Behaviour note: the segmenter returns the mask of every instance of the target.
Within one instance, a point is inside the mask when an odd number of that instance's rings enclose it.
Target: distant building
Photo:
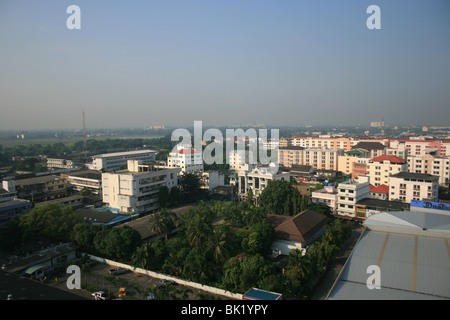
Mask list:
[[[78,165],[72,160],[67,159],[51,158],[47,158],[47,168],[52,168],[69,169],[73,169],[78,167]]]
[[[228,155],[228,160],[230,169],[235,171],[238,172],[244,170],[251,170],[256,164],[256,160],[252,152],[248,150],[232,150]]]
[[[134,150],[136,151],[121,152],[101,154],[92,156],[92,163],[87,165],[88,169],[93,170],[103,171],[107,171],[117,169],[127,165],[128,160],[154,161],[155,161],[156,157],[156,151],[152,150]]]
[[[165,186],[170,189],[178,185],[178,173],[182,170],[179,168],[172,168],[161,166],[151,163],[146,163],[136,160],[128,160],[128,170],[123,170],[112,173],[102,173],[102,193],[103,201],[107,206],[118,210],[122,213],[139,214],[150,212],[159,208],[159,190],[161,186]]]
[[[74,190],[79,192],[85,188],[89,190],[93,194],[98,195],[102,194],[101,190],[102,190],[101,184],[102,180],[102,172],[95,170],[81,170],[68,173],[63,173],[59,176],[66,179],[67,183],[74,188]]]
[[[17,198],[17,194],[15,188],[14,180],[3,180],[2,183],[2,187],[0,187],[0,229],[4,227],[9,219],[29,212],[31,209],[31,202],[27,200]]]
[[[201,185],[202,189],[205,189],[211,192],[217,187],[224,186],[225,184],[225,176],[224,172],[217,170],[207,170],[209,171],[199,172],[198,175],[200,176],[201,180]]]
[[[53,175],[46,175],[42,176],[17,180],[15,182],[15,186],[17,193],[18,198],[23,199],[29,200],[34,202],[38,202],[50,200],[70,195],[70,191],[68,188],[67,181],[63,178]]]
[[[282,166],[290,167],[294,165],[303,165],[303,150],[306,148],[295,146],[287,146],[285,147],[280,147],[278,150],[278,161],[279,165],[284,165]]]
[[[194,149],[183,146],[178,145],[176,150],[169,153],[167,163],[168,167],[173,168],[180,168],[182,174],[186,172],[198,172],[203,171],[203,161],[202,152]]]
[[[438,200],[439,177],[428,174],[404,172],[400,172],[390,177],[390,185],[389,183],[390,193],[389,198],[392,200],[399,200],[403,202],[409,203],[413,200],[436,201]]]

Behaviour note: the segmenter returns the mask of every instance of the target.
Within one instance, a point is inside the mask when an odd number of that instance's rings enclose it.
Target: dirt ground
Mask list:
[[[91,266],[87,272],[81,272],[81,280],[83,289],[73,289],[71,290],[67,288],[67,278],[71,275],[69,274],[59,278],[47,279],[47,284],[55,286],[63,290],[67,290],[92,300],[92,292],[100,290],[105,291],[112,299],[117,298],[120,287],[125,287],[128,295],[123,299],[142,300],[147,300],[148,294],[151,290],[155,294],[156,299],[165,300],[181,299],[194,300],[205,298],[212,299],[226,299],[226,297],[214,295],[194,288],[185,287],[177,284],[173,285],[171,289],[164,291],[164,289],[152,288],[161,283],[161,279],[153,278],[149,276],[131,271],[117,276],[111,276],[107,271],[114,267],[101,263],[96,263]]]

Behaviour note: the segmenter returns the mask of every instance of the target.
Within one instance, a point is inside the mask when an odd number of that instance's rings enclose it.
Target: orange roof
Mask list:
[[[370,185],[370,192],[383,193],[389,193],[389,186],[384,184],[382,185],[376,186]]]
[[[370,161],[375,162],[382,162],[387,160],[391,162],[392,163],[405,163],[408,161],[406,160],[401,158],[393,155],[381,155],[370,160]]]

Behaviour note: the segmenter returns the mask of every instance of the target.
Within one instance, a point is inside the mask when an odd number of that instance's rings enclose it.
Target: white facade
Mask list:
[[[336,189],[333,184],[328,185],[328,184],[322,189],[311,192],[311,201],[314,203],[323,203],[327,205],[331,210],[332,214],[336,214],[337,209],[337,205],[338,193]]]
[[[200,174],[202,183],[202,187],[203,189],[207,189],[211,192],[214,188],[225,185],[225,175],[223,172],[216,170],[208,170],[210,171],[201,172]]]
[[[440,157],[434,156],[430,154],[426,154],[421,156],[409,156],[407,160],[408,162],[408,171],[414,173],[425,173],[433,175],[439,177],[439,184],[443,185],[447,183],[450,179],[450,157]]]
[[[359,176],[357,179],[349,181],[345,183],[339,183],[338,187],[337,214],[342,216],[355,217],[355,206],[357,202],[361,200],[366,198],[370,198],[370,188],[369,177],[365,176]]]
[[[230,169],[235,171],[238,172],[244,170],[250,170],[255,166],[256,162],[252,151],[246,150],[233,150],[227,155],[229,156],[228,160]]]
[[[53,168],[72,169],[77,167],[77,165],[71,160],[62,159],[52,158],[47,158],[47,163],[46,161],[47,168]]]
[[[135,150],[137,151],[122,152],[102,154],[92,156],[93,162],[87,165],[88,168],[92,170],[109,170],[118,169],[123,166],[126,166],[128,160],[139,160],[147,162],[155,161],[156,157],[156,151],[152,150]]]
[[[141,161],[133,160],[128,160],[128,170],[124,170],[116,173],[102,173],[102,189],[103,201],[108,206],[119,210],[126,213],[145,213],[159,208],[159,187],[166,186],[170,189],[177,186],[177,176],[180,171],[180,168],[170,168],[153,165],[144,165]]]
[[[175,168],[181,168],[181,173],[190,172],[196,172],[203,171],[203,163],[202,152],[197,150],[180,145],[177,145],[177,149],[169,153],[167,163],[168,167]]]
[[[409,203],[413,200],[417,200],[438,201],[438,187],[439,189],[438,177],[432,175],[419,173],[400,173],[390,177],[389,192],[389,200],[399,200],[403,202]]]
[[[238,197],[242,199],[246,198],[251,188],[254,199],[257,198],[268,184],[271,180],[281,180],[290,181],[290,172],[279,172],[277,166],[272,164],[267,166],[261,166],[254,168],[250,171],[240,171],[238,174],[238,182],[239,186],[238,191]]]

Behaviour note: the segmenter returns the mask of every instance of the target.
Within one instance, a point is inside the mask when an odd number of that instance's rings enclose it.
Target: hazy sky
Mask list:
[[[0,130],[82,128],[82,110],[86,113],[87,128],[126,127],[141,127],[161,124],[179,126],[193,125],[193,120],[202,120],[205,126],[262,122],[271,125],[369,124],[384,117],[387,124],[450,125],[450,4],[448,0],[397,1],[332,0],[150,0],[146,1],[52,0],[0,0]],[[69,30],[66,25],[68,6],[74,4],[81,8],[81,30]],[[369,30],[365,24],[370,15],[365,11],[372,4],[381,8],[381,30]]]

